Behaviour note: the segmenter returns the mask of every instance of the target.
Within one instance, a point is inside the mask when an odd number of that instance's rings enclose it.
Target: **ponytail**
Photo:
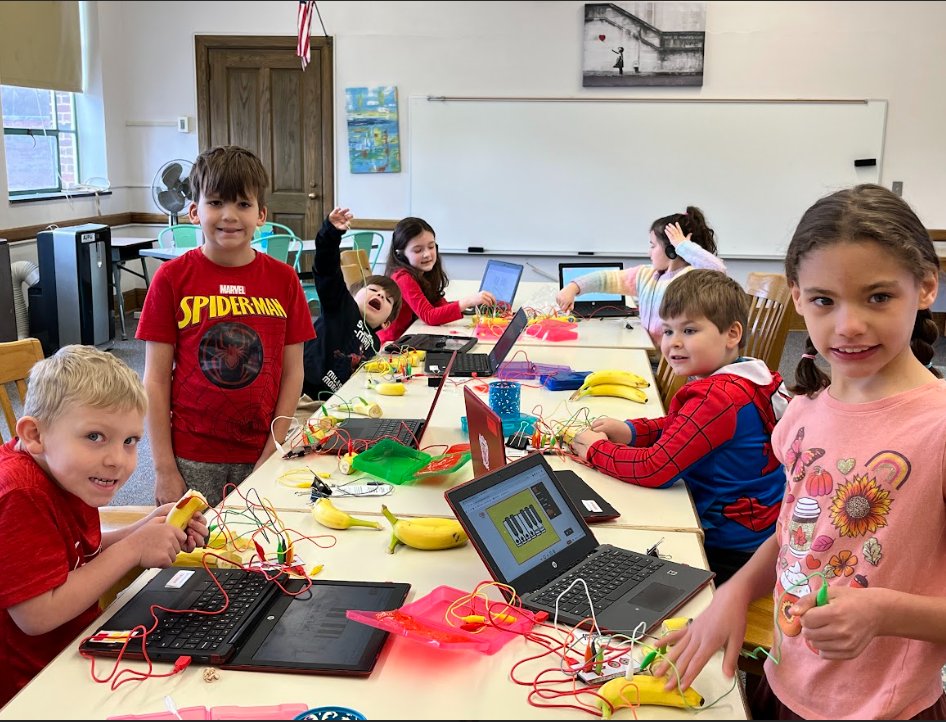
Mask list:
[[[817,352],[809,336],[806,340],[806,350],[798,364],[795,371],[796,384],[790,390],[795,395],[804,395],[812,397],[817,393],[830,385],[830,377],[821,370],[815,363]]]

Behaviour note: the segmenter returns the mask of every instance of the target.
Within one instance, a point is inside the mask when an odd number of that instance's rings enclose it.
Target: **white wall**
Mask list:
[[[335,78],[337,199],[363,217],[396,219],[409,213],[410,156],[407,99],[410,95],[512,95],[743,98],[881,98],[889,101],[882,183],[904,182],[904,194],[928,227],[946,228],[946,144],[942,140],[946,104],[946,2],[708,2],[704,86],[700,89],[648,88],[581,88],[583,2],[327,2],[318,4],[328,34],[335,38]],[[295,35],[296,3],[285,1],[262,4],[255,2],[91,2],[98,25],[98,45],[93,47],[93,66],[100,68],[104,100],[108,174],[116,194],[103,203],[103,210],[154,210],[148,190],[155,170],[170,157],[193,157],[198,152],[196,132],[181,134],[172,127],[127,126],[128,121],[168,121],[185,114],[196,120],[194,41],[195,34]],[[352,176],[348,171],[344,109],[345,86],[395,84],[400,92],[402,173]],[[57,202],[15,207],[0,206],[0,229],[88,213],[92,203]],[[479,277],[482,258],[468,264],[452,257],[447,264],[453,277]],[[628,228],[628,258],[642,258],[646,241],[645,228]],[[765,271],[779,264],[744,264],[730,264],[737,279],[750,267]],[[561,209],[563,223],[580,223],[581,209]],[[667,158],[686,172],[686,158]],[[316,16],[311,33],[323,34]],[[726,184],[726,168],[720,168],[719,183]],[[672,209],[654,208],[655,218]]]

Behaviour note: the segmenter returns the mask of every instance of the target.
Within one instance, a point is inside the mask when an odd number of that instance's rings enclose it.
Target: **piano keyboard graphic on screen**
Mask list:
[[[547,532],[539,514],[533,506],[529,505],[515,513],[508,516],[503,520],[503,524],[517,546],[522,546]]]

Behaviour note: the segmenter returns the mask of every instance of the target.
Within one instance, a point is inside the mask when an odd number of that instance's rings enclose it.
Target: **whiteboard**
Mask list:
[[[865,182],[880,182],[887,101],[757,101],[557,99],[433,99],[413,95],[409,111],[410,144],[409,157],[411,214],[431,222],[443,252],[480,246],[485,252],[524,255],[574,255],[579,252],[621,256],[646,254],[650,224],[658,218],[698,205],[716,232],[721,258],[781,258],[801,214],[818,198],[833,190]],[[876,166],[854,167],[857,159],[875,159]]]

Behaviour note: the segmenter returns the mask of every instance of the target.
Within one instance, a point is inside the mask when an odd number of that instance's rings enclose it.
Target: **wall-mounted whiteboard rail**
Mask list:
[[[656,218],[684,210],[687,204],[701,207],[717,235],[722,258],[770,258],[782,256],[801,213],[818,198],[834,189],[880,180],[887,104],[882,100],[771,100],[431,98],[414,96],[409,99],[411,213],[431,222],[443,250],[480,247],[489,253],[576,254],[580,251],[609,255],[646,252],[648,227]]]

